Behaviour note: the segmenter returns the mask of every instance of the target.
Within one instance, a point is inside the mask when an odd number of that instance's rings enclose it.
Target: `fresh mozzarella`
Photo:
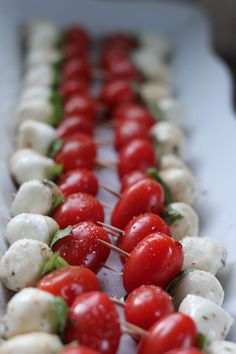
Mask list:
[[[174,303],[177,309],[183,300],[188,294],[201,296],[214,302],[218,305],[221,306],[223,302],[224,296],[224,291],[220,283],[216,277],[210,273],[200,270],[191,270],[185,274],[177,283],[170,292],[173,298]]]
[[[57,354],[62,350],[63,346],[58,336],[52,334],[36,332],[34,333],[30,333],[16,336],[4,342],[0,349],[0,354]]]
[[[49,244],[51,240],[53,234],[58,231],[59,227],[55,220],[50,217],[37,214],[23,213],[18,215],[11,219],[7,225],[6,232],[6,237],[10,245],[18,240],[23,239],[33,239]]]
[[[179,311],[191,317],[195,322],[197,326],[199,332],[206,336],[208,340],[224,339],[227,335],[233,323],[233,319],[227,312],[214,302],[204,298],[200,296],[192,295],[188,295],[182,302],[179,307]]]
[[[24,121],[27,120],[33,120],[48,123],[53,113],[53,106],[51,102],[47,99],[40,97],[34,97],[33,99],[21,101],[16,113],[17,119],[17,123],[19,124]]]
[[[196,183],[195,179],[191,172],[186,169],[178,168],[170,168],[165,170],[160,171],[160,176],[163,180],[168,186],[170,190],[173,203],[174,202],[183,202],[187,204],[192,205],[196,198],[196,191],[197,193]]]
[[[184,162],[177,156],[173,154],[165,154],[160,157],[160,166],[161,170],[163,170],[171,168],[187,168]]]
[[[21,149],[16,151],[12,157],[10,161],[10,170],[13,177],[17,184],[21,185],[23,183],[29,181],[33,179],[39,179],[50,178],[52,171],[56,164],[52,159],[44,156],[31,149]]]
[[[176,99],[172,97],[164,97],[163,99],[159,100],[159,107],[162,112],[164,115],[165,119],[176,124],[177,125],[182,125],[185,117],[186,115],[184,111],[184,109],[180,102]]]
[[[47,64],[41,64],[39,65],[34,65],[29,68],[26,73],[24,82],[25,86],[34,85],[38,85],[46,87],[48,87],[52,84],[53,78],[53,73],[52,66]]]
[[[31,213],[44,215],[48,215],[51,210],[53,206],[55,201],[62,196],[62,195],[59,189],[53,182],[45,180],[32,180],[22,184],[17,192],[13,201],[11,210],[13,216],[17,215],[21,213]]]
[[[228,341],[218,340],[213,340],[206,349],[206,353],[209,354],[236,354],[236,344],[232,342]]]
[[[40,274],[44,265],[49,259],[53,254],[52,250],[48,246],[48,245],[39,241],[30,239],[21,239],[12,244],[3,256],[0,261],[0,277],[4,285],[9,289],[13,291],[18,291],[28,286],[34,286],[40,278]]]
[[[18,335],[33,332],[38,332],[55,333],[57,329],[57,320],[55,312],[53,307],[55,298],[53,295],[48,292],[35,288],[30,288],[30,287],[22,290],[18,293],[12,297],[7,306],[7,310],[4,319],[4,325],[5,329],[4,334],[6,338],[10,338]]]
[[[47,155],[49,148],[54,140],[56,139],[56,132],[54,128],[47,124],[42,122],[32,120],[29,120],[22,122],[19,128],[18,139],[18,148],[29,148],[34,150],[43,155]]]
[[[152,135],[157,143],[160,150],[161,154],[165,155],[166,154],[172,154],[183,155],[185,144],[185,139],[184,135],[180,129],[172,123],[170,122],[162,121],[164,122],[157,122],[151,129],[151,131]]]
[[[52,48],[34,48],[36,49],[30,51],[27,56],[25,60],[26,60],[26,64],[29,68],[32,65],[51,64],[50,65],[57,62],[61,59],[61,55],[60,54],[56,49]]]
[[[227,251],[219,242],[212,238],[208,237],[186,237],[180,241],[182,245],[184,254],[184,260],[183,269],[193,268],[207,271],[215,275],[225,266],[227,257]]]
[[[58,38],[60,32],[58,27],[53,23],[47,20],[43,19],[37,19],[32,21],[32,22],[28,24],[26,29],[27,33],[29,48],[37,48],[41,47],[42,48],[53,47],[55,44]]]
[[[140,85],[140,92],[142,97],[147,104],[157,104],[157,108],[159,104],[159,101],[170,96],[171,96],[171,91],[168,85],[167,85],[163,83],[156,82],[148,81]]]
[[[21,94],[21,100],[24,101],[30,100],[35,98],[39,98],[47,100],[49,100],[52,91],[50,87],[45,86],[41,85],[33,85],[35,84],[26,86]]]
[[[198,216],[191,206],[185,203],[179,202],[175,202],[177,203],[170,203],[168,207],[182,216],[182,218],[175,221],[169,226],[170,228],[171,233],[173,237],[174,238],[179,241],[180,240],[187,236],[197,236],[199,232],[199,220]]]
[[[171,47],[168,41],[164,38],[159,35],[160,34],[148,32],[144,32],[139,35],[139,42],[141,46],[148,49],[148,50],[152,50],[160,60],[164,60],[170,55],[171,51]]]

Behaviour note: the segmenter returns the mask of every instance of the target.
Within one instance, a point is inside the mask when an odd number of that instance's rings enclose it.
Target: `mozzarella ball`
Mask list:
[[[27,85],[29,86],[25,86],[22,93],[21,94],[21,100],[24,101],[30,100],[36,98],[40,98],[45,100],[49,100],[52,92],[50,87],[39,85]]]
[[[31,213],[44,215],[48,215],[52,207],[55,200],[62,196],[60,190],[53,182],[45,180],[32,180],[22,184],[17,192],[13,201],[11,210],[13,216],[17,215],[21,213]]]
[[[53,73],[52,66],[48,64],[39,64],[41,65],[36,65],[29,67],[29,68],[25,74],[24,83],[26,86],[33,85],[48,87],[52,84],[53,78]]]
[[[213,340],[206,349],[206,353],[209,354],[236,354],[236,344],[232,342],[228,341],[218,340]]]
[[[36,97],[29,100],[25,100],[21,102],[17,110],[17,124],[19,124],[24,121],[27,120],[31,120],[43,122],[48,123],[53,113],[53,108],[54,110],[52,103],[47,99],[45,99],[41,97]]]
[[[58,324],[54,306],[54,301],[55,297],[51,294],[45,291],[35,288],[25,288],[18,293],[12,297],[7,306],[7,310],[4,318],[5,334],[4,332],[6,338],[10,338],[17,335],[27,333],[33,332],[37,332],[56,333]]]
[[[158,107],[159,105],[159,101],[170,96],[171,96],[171,91],[170,87],[166,84],[157,82],[147,81],[140,85],[141,96],[147,104],[153,104],[153,103],[157,104]]]
[[[6,228],[6,238],[10,245],[18,240],[23,239],[32,239],[40,241],[44,243],[49,244],[54,233],[59,230],[59,227],[55,220],[50,217],[37,214],[23,213],[19,214],[10,220]]]
[[[52,22],[45,19],[35,19],[29,23],[26,28],[27,34],[28,44],[30,48],[38,48],[53,47],[55,44],[57,40],[60,33],[60,31],[58,27]]]
[[[163,113],[166,120],[173,123],[177,125],[182,125],[184,121],[184,119],[186,115],[184,109],[182,105],[177,99],[170,97],[164,97],[163,99],[159,100],[159,107],[162,112]]]
[[[199,220],[198,216],[192,207],[191,207],[187,204],[181,202],[178,202],[174,203],[170,203],[168,207],[169,207],[178,213],[181,214],[182,218],[175,221],[170,225],[169,225],[171,233],[174,239],[178,240],[178,241],[182,239],[187,236],[197,236],[199,232]]]
[[[173,300],[177,309],[183,300],[188,294],[201,296],[214,302],[218,305],[221,306],[223,302],[224,296],[224,291],[220,283],[216,277],[210,273],[200,270],[192,270],[182,277],[170,292],[171,296],[173,296]]]
[[[189,170],[180,168],[171,168],[160,171],[160,176],[170,189],[172,200],[174,202],[182,202],[187,204],[192,205],[196,199],[196,193],[197,191],[195,178]]]
[[[153,51],[160,60],[164,60],[170,55],[171,51],[171,47],[168,41],[164,38],[159,35],[160,34],[149,32],[144,32],[140,34],[139,34],[138,38],[139,40],[139,44],[143,47]]]
[[[161,156],[160,165],[161,170],[165,170],[171,168],[183,168],[187,169],[187,168],[184,162],[177,156],[173,154],[166,154]]]
[[[25,59],[26,65],[29,67],[35,65],[33,66],[44,64],[48,64],[52,65],[52,64],[57,62],[61,59],[61,55],[59,51],[53,48],[36,48],[33,50],[29,51]]]
[[[4,343],[0,348],[0,353],[3,354],[57,354],[61,349],[62,351],[63,346],[58,336],[52,334],[36,332],[34,333],[30,333],[16,336],[4,342]]]
[[[36,240],[28,239],[21,239],[12,244],[3,256],[0,261],[0,276],[2,281],[7,288],[15,292],[20,290],[28,286],[34,286],[39,279],[42,269],[45,264],[53,255],[52,250],[44,243]]]
[[[186,237],[180,241],[182,245],[184,254],[184,260],[183,269],[193,268],[203,270],[211,273],[215,275],[225,266],[227,257],[227,252],[225,248],[216,240],[212,238],[208,237]]]
[[[18,139],[18,148],[29,148],[34,150],[43,155],[47,155],[50,145],[51,147],[52,142],[56,140],[57,136],[56,135],[56,130],[48,124],[42,122],[31,120],[27,120],[21,123],[19,128]]]
[[[151,129],[151,131],[152,135],[157,142],[161,152],[161,154],[165,155],[166,154],[172,154],[183,155],[185,144],[185,139],[184,135],[181,130],[172,123],[164,121],[162,122],[157,122]]]
[[[52,174],[53,168],[55,167],[55,163],[53,159],[44,156],[31,149],[21,149],[16,151],[12,157],[10,161],[10,170],[13,177],[17,184],[21,185],[23,183],[29,181],[33,179],[39,179],[50,178]]]
[[[179,307],[179,311],[191,317],[195,322],[197,326],[199,333],[201,333],[207,337],[209,341],[210,340],[224,339],[227,335],[233,323],[233,318],[227,312],[214,302],[204,298],[200,296],[192,295],[188,295],[182,302]]]

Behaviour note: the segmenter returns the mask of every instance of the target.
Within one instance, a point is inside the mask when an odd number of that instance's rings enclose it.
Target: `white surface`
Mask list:
[[[188,161],[199,182],[199,199],[196,207],[200,218],[200,225],[201,235],[209,235],[223,242],[229,253],[228,266],[220,278],[225,291],[225,299],[224,306],[236,320],[236,305],[235,301],[236,285],[236,266],[235,245],[236,227],[235,208],[236,190],[235,186],[236,174],[236,121],[230,106],[231,88],[229,74],[218,59],[213,56],[209,49],[209,32],[203,16],[193,9],[170,5],[150,3],[101,1],[89,0],[51,1],[9,0],[0,2],[0,66],[2,70],[0,84],[0,118],[1,122],[0,139],[1,143],[0,154],[0,177],[2,193],[0,203],[0,215],[7,215],[7,208],[10,204],[12,186],[7,173],[7,159],[12,148],[12,139],[9,135],[9,131],[13,126],[12,104],[16,98],[17,88],[20,71],[20,59],[17,34],[17,24],[33,16],[45,15],[56,18],[62,24],[75,23],[79,22],[87,25],[95,33],[119,28],[130,30],[138,30],[151,29],[160,31],[173,41],[175,48],[175,57],[173,63],[173,80],[176,91],[186,108],[188,115],[186,132],[187,136],[187,154]],[[122,296],[123,292],[119,277],[104,269],[105,276],[101,277],[102,288],[107,290],[112,296]],[[118,182],[112,172],[103,171],[98,175],[102,181],[118,189]],[[132,353],[135,345],[129,337],[123,336],[119,354]],[[100,149],[101,156],[112,159],[112,152]],[[114,254],[109,261],[117,269],[121,269]],[[114,200],[102,191],[100,199],[114,202]],[[236,340],[236,323],[229,338]],[[4,224],[0,230],[4,238]]]

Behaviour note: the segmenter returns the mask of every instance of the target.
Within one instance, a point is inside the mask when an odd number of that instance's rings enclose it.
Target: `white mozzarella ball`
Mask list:
[[[160,171],[160,176],[170,189],[172,200],[174,202],[182,202],[187,204],[192,205],[196,199],[197,190],[195,178],[189,170],[180,168],[171,168]]]
[[[18,240],[23,239],[32,239],[40,241],[44,243],[49,244],[51,240],[53,234],[58,231],[59,227],[55,220],[50,217],[37,214],[23,213],[19,214],[10,220],[6,228],[6,237],[10,245]]]
[[[58,336],[52,334],[37,332],[31,333],[26,334],[18,335],[4,342],[4,343],[0,348],[0,353],[3,354],[58,354],[62,350],[63,346]]]
[[[216,277],[210,273],[200,270],[191,270],[181,278],[178,282],[173,288],[170,293],[173,298],[174,303],[177,309],[183,300],[188,294],[200,296],[210,300],[214,302],[218,305],[221,306],[223,302],[224,296],[224,291],[220,283]]]
[[[157,142],[161,152],[161,154],[172,154],[183,155],[185,146],[185,138],[183,132],[176,126],[173,123],[169,122],[164,121],[160,122],[157,122],[151,129],[151,131],[152,135]]]
[[[4,319],[5,333],[5,337],[8,338],[21,334],[33,332],[38,332],[55,333],[58,325],[55,311],[53,306],[55,297],[51,294],[45,291],[35,288],[30,288],[30,287],[22,290],[18,293],[12,297],[7,306],[7,310]]]
[[[181,214],[182,218],[175,221],[169,226],[173,238],[179,241],[180,240],[187,236],[197,236],[199,232],[199,220],[198,216],[191,206],[185,203],[179,202],[175,202],[177,203],[170,203],[168,207],[179,214]]]
[[[217,340],[213,340],[206,349],[206,353],[209,354],[236,354],[236,343],[234,343],[229,341]]]
[[[44,215],[48,215],[56,199],[60,198],[62,195],[59,189],[53,182],[45,180],[32,180],[22,184],[17,192],[13,201],[11,210],[13,216],[17,215],[21,213],[31,213]]]
[[[139,39],[140,45],[153,51],[157,55],[160,60],[163,60],[170,55],[171,51],[171,47],[168,41],[164,38],[159,35],[160,34],[149,32],[144,32],[139,35]]]
[[[30,239],[21,239],[12,244],[3,256],[0,261],[0,276],[3,283],[7,288],[13,291],[18,291],[28,286],[34,286],[40,278],[40,274],[44,265],[53,255],[52,250],[48,246],[48,245],[39,241]]]
[[[183,107],[181,103],[177,99],[170,97],[164,97],[163,99],[159,100],[159,107],[162,112],[164,115],[165,119],[177,125],[182,125],[184,121],[186,115]]]
[[[41,179],[50,178],[52,174],[53,168],[55,167],[55,163],[53,159],[44,156],[31,149],[21,149],[16,151],[12,157],[10,161],[10,170],[13,177],[17,184],[21,185],[23,183],[29,181],[33,179]]]
[[[52,92],[50,87],[39,85],[27,85],[29,86],[25,86],[21,94],[21,100],[24,101],[30,100],[36,98],[41,98],[45,100],[49,100],[50,98],[51,92]]]
[[[47,64],[39,64],[41,65],[36,65],[30,66],[26,73],[25,74],[24,83],[26,86],[33,85],[48,87],[52,84],[53,78],[53,73],[52,66]]]
[[[26,60],[26,65],[29,67],[33,65],[50,64],[50,65],[54,63],[55,63],[61,59],[61,56],[59,51],[53,48],[36,48],[33,50],[29,51],[27,56],[26,57],[25,62]]]
[[[27,33],[28,41],[29,46],[36,48],[43,47],[41,48],[48,47],[53,47],[55,44],[58,38],[60,31],[58,27],[52,22],[45,19],[37,19],[32,21],[28,24],[26,29]]]
[[[144,100],[147,104],[155,104],[159,105],[159,101],[165,98],[167,98],[171,95],[171,91],[170,87],[166,84],[157,82],[148,81],[140,85],[140,89],[141,95]]]
[[[204,298],[200,296],[192,295],[188,295],[182,302],[179,307],[179,311],[191,317],[195,322],[197,326],[199,333],[201,333],[207,337],[210,340],[224,339],[227,335],[233,323],[233,318],[227,312],[214,302]]]
[[[208,237],[186,237],[180,241],[182,245],[184,254],[184,260],[183,269],[193,268],[203,270],[211,273],[215,275],[225,266],[227,257],[227,252],[225,248],[216,240],[212,238]]]
[[[187,167],[183,161],[177,156],[173,154],[166,154],[161,156],[160,165],[161,170],[165,170],[171,168],[186,168],[187,170]]]
[[[37,121],[32,120],[29,120],[22,122],[19,128],[18,137],[18,148],[29,148],[34,150],[43,155],[47,155],[49,148],[54,140],[57,138],[55,129],[49,125],[45,123]]]
[[[52,103],[47,99],[45,99],[41,97],[35,97],[29,100],[27,100],[21,101],[16,113],[17,120],[17,124],[19,124],[24,121],[27,120],[33,120],[48,123],[53,113],[54,108],[53,107]]]

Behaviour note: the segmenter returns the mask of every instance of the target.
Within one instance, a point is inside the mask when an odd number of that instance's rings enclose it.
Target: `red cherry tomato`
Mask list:
[[[196,348],[190,348],[188,349],[174,349],[170,351],[164,353],[167,354],[204,354],[203,352]]]
[[[127,174],[122,178],[121,183],[122,186],[121,189],[122,192],[127,188],[139,181],[145,178],[149,178],[148,177],[147,173],[137,170],[136,170]]]
[[[129,51],[135,48],[137,44],[137,43],[134,36],[129,35],[129,34],[117,32],[112,34],[108,37],[106,39],[106,47],[117,47],[122,48],[125,50]]]
[[[59,91],[63,99],[63,102],[66,103],[73,95],[78,94],[88,94],[89,90],[90,84],[89,80],[81,78],[77,79],[73,79],[67,80],[62,82],[60,86]]]
[[[98,226],[92,222],[86,221],[87,222],[82,222],[73,226],[71,233],[67,236],[59,240],[54,244],[52,248],[54,252],[59,252],[60,256],[64,258],[70,265],[81,265],[92,270],[92,271],[97,272],[101,267],[101,263],[105,263],[110,253],[110,249],[102,244],[99,240],[100,239],[110,243],[109,237],[107,233],[103,228]]]
[[[102,51],[100,62],[101,60],[101,65],[104,69],[108,68],[111,62],[122,59],[123,58],[127,58],[127,52],[121,48],[111,47],[109,47]]]
[[[65,43],[78,43],[80,46],[82,50],[82,47],[84,51],[87,51],[89,47],[90,43],[90,38],[88,33],[83,27],[77,26],[70,26],[72,27],[68,28],[65,34]]]
[[[121,150],[119,154],[118,171],[120,178],[129,173],[133,171],[138,170],[145,172],[148,168],[153,167],[157,167],[158,163],[157,157],[154,149],[151,143],[143,139],[135,139],[125,145],[125,147]]]
[[[123,274],[123,283],[125,290],[129,293],[141,285],[156,285],[165,288],[181,271],[183,263],[183,253],[181,244],[165,234],[159,233],[154,233],[147,236],[135,246],[135,247],[131,252],[124,265]]]
[[[74,115],[76,116],[72,116],[65,120],[63,120],[57,128],[57,134],[58,138],[64,138],[72,136],[79,133],[83,133],[87,135],[92,135],[94,126],[93,122],[89,119],[80,115]]]
[[[144,124],[140,121],[128,120],[124,120],[126,121],[121,121],[117,126],[115,132],[115,145],[117,150],[119,150],[123,148],[126,144],[131,142],[132,140],[139,139],[143,139],[149,141],[147,142],[151,142],[151,135],[149,129],[148,130],[145,124]]]
[[[68,322],[65,332],[66,343],[71,342],[75,340],[82,344],[92,348],[104,354],[115,354],[117,351],[121,334],[119,322],[119,317],[115,306],[106,294],[99,292],[89,292],[81,295],[77,297],[69,311]]]
[[[82,193],[75,193],[68,196],[62,204],[58,206],[52,216],[56,221],[59,224],[60,228],[64,228],[70,225],[74,225],[80,222],[87,221],[91,221],[95,223],[98,221],[104,222],[104,211],[102,206],[98,200],[93,196],[88,194]]]
[[[150,212],[156,214],[158,214],[162,212],[164,208],[164,191],[161,185],[157,181],[147,178],[138,182],[125,190],[113,210],[111,218],[111,224],[116,227],[123,229],[134,216],[137,216],[143,213]]]
[[[65,62],[72,59],[80,57],[81,58],[87,58],[88,56],[87,50],[84,50],[83,44],[81,45],[80,43],[76,42],[66,42],[68,43],[64,43],[61,50],[62,52],[62,57],[64,61]]]
[[[163,233],[169,236],[171,236],[170,230],[168,226],[162,218],[158,215],[151,213],[147,213],[137,216],[133,217],[125,227],[123,235],[119,237],[118,243],[118,247],[127,252],[130,253],[134,248],[141,240],[147,236],[152,233],[157,232]],[[122,256],[121,259],[124,263],[126,259],[125,260]]]
[[[106,69],[105,67],[107,76],[111,79],[135,80],[138,80],[140,76],[134,65],[129,57],[121,57],[121,58],[111,61],[107,64]]]
[[[118,106],[117,108],[114,112],[112,116],[116,121],[131,120],[139,121],[146,125],[147,128],[151,128],[156,122],[156,120],[149,112],[145,107],[139,104],[135,103],[128,103]]]
[[[129,294],[125,302],[125,315],[127,322],[131,323],[140,327],[146,329],[150,328],[155,322],[161,319],[161,318],[174,312],[174,308],[172,300],[168,293],[159,287],[152,285],[142,285]]]
[[[101,100],[108,108],[112,109],[116,106],[121,103],[127,102],[131,102],[135,100],[136,94],[134,90],[130,84],[126,81],[122,80],[114,80],[109,82],[105,83],[100,94],[100,98]]]
[[[85,58],[77,57],[69,60],[65,62],[62,68],[62,73],[61,71],[62,79],[63,81],[73,79],[81,79],[79,78],[90,79],[91,77],[91,67],[89,63]]]
[[[66,172],[81,167],[89,169],[93,169],[95,165],[96,161],[96,146],[93,140],[88,135],[82,134],[77,134],[70,137],[65,140],[62,147],[56,155],[55,158],[55,162],[63,165],[63,171]]]
[[[97,105],[95,101],[90,97],[85,95],[79,94],[75,94],[67,101],[64,107],[64,114],[65,118],[71,117],[73,115],[81,115],[90,119],[93,121],[96,119],[97,113]]]
[[[140,343],[138,350],[138,354],[164,354],[169,350],[179,348],[186,349],[196,345],[198,336],[197,329],[195,324],[191,318],[183,314],[179,313],[174,313],[162,319],[154,324],[150,329],[148,335],[143,337]]]
[[[80,345],[76,346],[73,345],[72,347],[68,347],[61,352],[60,354],[101,354],[100,352],[96,351],[93,350],[87,347],[83,346]]]
[[[59,180],[57,180],[57,184],[59,187],[63,195],[66,196],[70,195],[74,193],[78,193],[78,192],[90,194],[95,196],[97,194],[98,190],[98,182],[96,176],[90,171],[86,169],[76,169],[63,174]]]
[[[49,292],[55,296],[59,296],[63,298],[70,306],[77,296],[83,293],[91,291],[95,291],[99,290],[99,282],[95,274],[87,268],[79,266],[68,266],[68,267],[55,270],[46,275],[37,283],[36,287],[42,290]]]

